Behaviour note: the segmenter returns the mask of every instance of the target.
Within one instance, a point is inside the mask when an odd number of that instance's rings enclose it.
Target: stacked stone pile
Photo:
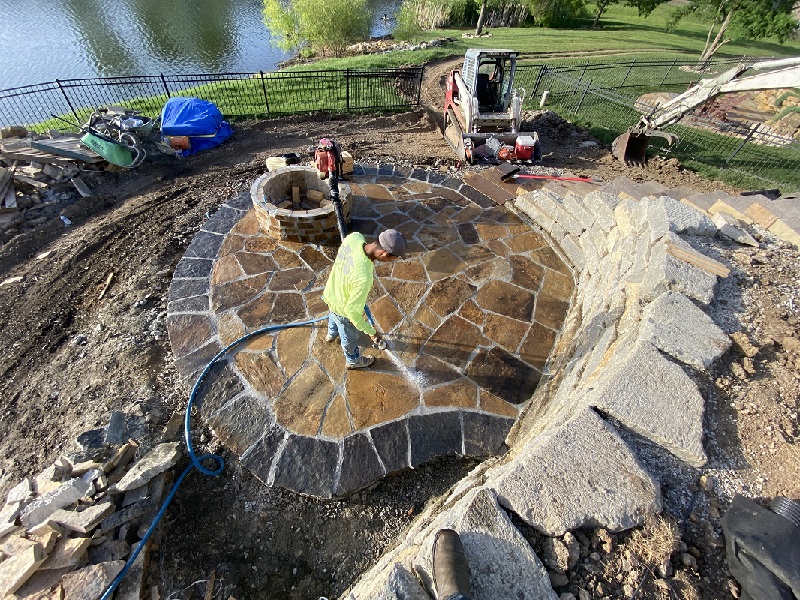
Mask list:
[[[431,549],[436,531],[448,527],[460,532],[471,568],[474,598],[545,598],[572,597],[550,559],[548,569],[507,515],[510,510],[538,532],[555,539],[584,528],[602,528],[615,533],[643,524],[647,517],[662,510],[659,473],[648,471],[618,427],[623,427],[695,467],[704,466],[703,427],[704,401],[693,375],[706,370],[731,347],[731,339],[702,309],[713,299],[716,280],[729,274],[726,266],[696,250],[690,242],[718,234],[718,228],[708,215],[688,201],[697,196],[686,190],[669,190],[652,182],[642,185],[622,177],[601,187],[551,184],[513,200],[514,209],[544,231],[572,265],[576,286],[565,324],[548,363],[548,374],[508,438],[509,454],[482,463],[442,501],[428,508],[400,544],[363,575],[349,593],[348,599],[401,597],[427,599],[433,590]]]
[[[131,440],[112,449],[105,457],[78,463],[62,457],[35,478],[25,478],[9,491],[0,514],[0,598],[55,600],[97,600],[121,570],[152,522],[159,508],[164,488],[166,471],[176,463],[180,455],[176,443],[162,443],[138,460],[133,460],[139,449],[138,444]],[[138,557],[116,594],[116,598],[138,599],[147,553],[145,549]]]

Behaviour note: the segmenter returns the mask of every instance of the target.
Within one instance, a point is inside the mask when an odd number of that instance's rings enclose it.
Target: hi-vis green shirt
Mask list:
[[[331,311],[350,320],[357,329],[371,336],[377,332],[364,317],[364,310],[367,298],[373,284],[373,262],[366,256],[363,247],[366,242],[362,234],[355,232],[345,237],[339,250],[322,296]]]

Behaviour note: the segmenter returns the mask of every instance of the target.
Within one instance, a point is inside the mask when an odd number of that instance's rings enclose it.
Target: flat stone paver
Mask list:
[[[532,396],[570,304],[574,284],[569,269],[540,235],[505,207],[478,205],[455,189],[422,180],[442,181],[438,174],[415,169],[413,179],[384,164],[379,169],[358,167],[350,183],[354,202],[350,231],[361,231],[369,241],[389,227],[402,231],[409,241],[405,260],[375,264],[376,281],[367,303],[389,343],[389,352],[370,348],[366,335],[361,344],[376,360],[370,369],[347,371],[339,342],[324,343],[326,322],[264,334],[237,345],[224,359],[226,377],[205,383],[197,400],[201,413],[227,445],[242,456],[244,465],[265,483],[324,498],[345,496],[388,474],[445,455],[489,456],[503,450],[508,430]],[[328,313],[321,296],[338,247],[276,241],[261,234],[248,194],[228,203],[202,227],[176,269],[170,291],[167,324],[177,365],[191,386],[215,353],[261,327],[315,319]]]

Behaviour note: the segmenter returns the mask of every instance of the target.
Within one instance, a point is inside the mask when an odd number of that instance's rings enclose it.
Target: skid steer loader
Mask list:
[[[683,94],[656,108],[650,114],[642,116],[638,124],[616,138],[612,143],[612,154],[619,160],[629,166],[644,166],[647,161],[647,150],[650,137],[656,136],[665,138],[670,146],[678,141],[678,137],[660,129],[674,123],[690,111],[706,101],[726,92],[736,92],[800,87],[800,57],[760,62],[749,65],[740,64],[716,77],[711,79],[702,80]],[[748,77],[742,77],[746,72]]]
[[[443,135],[456,152],[460,159],[470,163],[483,159],[494,161],[501,160],[532,161],[541,159],[541,150],[538,135],[534,132],[520,132],[522,106],[525,90],[518,91],[513,87],[518,53],[512,50],[494,49],[467,49],[461,71],[455,69],[449,73],[446,86]]]

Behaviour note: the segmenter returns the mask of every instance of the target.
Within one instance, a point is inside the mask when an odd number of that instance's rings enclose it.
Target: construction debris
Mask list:
[[[82,598],[86,600],[97,600],[124,565],[136,544],[150,526],[161,502],[168,470],[179,457],[176,443],[161,444],[132,464],[129,460],[139,447],[131,440],[116,447],[108,445],[94,458],[73,464],[69,459],[62,457],[33,480],[25,478],[10,490],[0,511],[0,597],[15,600],[29,598]],[[115,488],[107,483],[115,473],[120,482]],[[139,588],[143,583],[137,580],[132,586]],[[146,546],[140,557],[148,552]]]

